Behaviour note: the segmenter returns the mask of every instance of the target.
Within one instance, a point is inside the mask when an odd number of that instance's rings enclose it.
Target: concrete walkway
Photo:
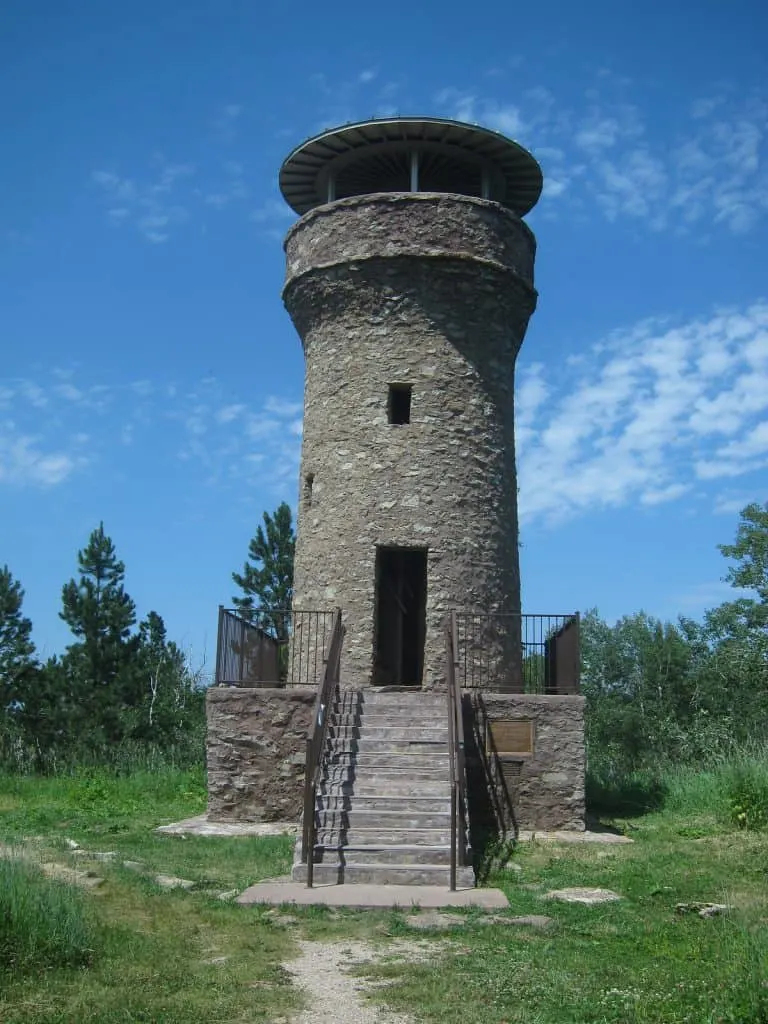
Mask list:
[[[411,885],[342,884],[318,885],[308,889],[303,883],[284,881],[265,881],[249,887],[234,901],[241,905],[264,904],[326,905],[339,907],[362,908],[422,907],[427,908],[460,907],[479,907],[485,909],[506,909],[510,906],[503,892],[497,889],[463,889],[452,892],[440,886]]]

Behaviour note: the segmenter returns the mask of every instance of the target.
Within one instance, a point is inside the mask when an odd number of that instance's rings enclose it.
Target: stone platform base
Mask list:
[[[584,697],[569,695],[540,695],[476,692],[464,695],[464,710],[468,783],[473,827],[490,828],[509,835],[525,830],[578,832],[584,830],[585,796]],[[316,694],[313,687],[268,688],[211,687],[207,692],[208,819],[212,822],[299,822],[302,813],[306,735],[311,721]],[[499,738],[516,734],[529,734],[531,750],[518,752],[498,749]]]
[[[535,695],[478,691],[464,696],[464,712],[468,781],[473,820],[508,835],[524,830],[584,831],[585,798],[584,698],[576,695]]]
[[[316,693],[314,687],[267,688],[210,687],[206,697],[207,724],[208,818],[218,822],[298,821],[302,812],[306,737],[312,716]]]

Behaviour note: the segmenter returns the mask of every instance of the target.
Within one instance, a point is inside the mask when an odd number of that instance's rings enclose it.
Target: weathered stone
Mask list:
[[[411,928],[419,930],[436,930],[447,929],[466,925],[466,918],[462,915],[441,912],[434,910],[428,910],[406,918],[406,924]]]
[[[297,820],[302,807],[305,739],[312,716],[316,692],[309,688],[263,689],[211,687],[207,694],[208,817],[214,821],[276,821]]]
[[[88,888],[96,888],[103,883],[103,879],[86,870],[80,870],[53,862],[40,864],[42,873],[51,879]]]
[[[369,685],[373,678],[376,546],[427,547],[427,593],[423,683],[430,688],[444,677],[444,615],[449,608],[520,611],[516,476],[513,421],[514,362],[536,299],[532,284],[535,241],[524,221],[498,204],[456,195],[390,193],[341,200],[306,214],[288,233],[285,302],[304,345],[306,364],[302,476],[313,488],[301,487],[295,567],[294,608],[327,609],[331,602],[342,604],[346,629],[342,658],[342,683],[352,686]],[[393,427],[387,416],[388,385],[400,382],[413,386],[410,423]],[[497,650],[486,651],[486,662],[504,664],[510,677],[520,660],[519,635],[510,629]],[[378,682],[386,682],[386,666],[378,665]]]
[[[154,878],[155,883],[162,888],[170,890],[175,889],[191,890],[197,884],[192,880],[184,879],[174,876],[162,874],[156,874]]]
[[[573,887],[559,890],[553,890],[546,893],[543,898],[564,902],[588,905],[617,901],[621,899],[620,895],[610,890],[598,888]]]
[[[545,695],[477,693],[465,700],[465,732],[468,742],[468,771],[470,791],[479,796],[489,781],[496,793],[487,811],[497,829],[507,834],[530,829],[584,831],[585,804],[584,697],[573,695]],[[508,772],[505,762],[488,749],[486,739],[489,723],[512,719],[524,719],[533,721],[533,755],[516,761],[514,775]]]
[[[731,909],[729,905],[696,901],[687,903],[677,903],[675,909],[678,914],[695,913],[700,917],[705,919],[729,913]]]
[[[546,929],[553,923],[553,919],[545,915],[523,915],[505,919],[503,918],[498,919],[499,923],[504,923],[513,926],[526,926],[541,929]]]

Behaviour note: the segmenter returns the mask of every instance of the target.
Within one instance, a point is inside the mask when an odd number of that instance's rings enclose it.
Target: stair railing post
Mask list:
[[[310,788],[312,796],[312,808],[310,816],[310,825],[309,829],[310,841],[307,860],[307,887],[312,889],[314,878],[314,851],[316,839],[315,807],[316,803],[316,795],[317,789],[316,784],[314,780]]]
[[[450,857],[450,882],[449,887],[452,892],[456,891],[457,885],[457,838],[456,819],[457,801],[456,784],[452,779],[451,788],[451,834]]]

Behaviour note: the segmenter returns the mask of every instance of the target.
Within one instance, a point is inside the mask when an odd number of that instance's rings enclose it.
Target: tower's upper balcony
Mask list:
[[[542,189],[542,172],[535,158],[519,144],[489,129],[447,119],[399,117],[350,124],[323,133],[299,145],[285,160],[280,171],[280,185],[283,196],[296,213],[302,215],[318,206],[341,199],[388,192],[409,193],[423,192],[457,194],[497,202],[519,216],[524,216],[536,204]]]

